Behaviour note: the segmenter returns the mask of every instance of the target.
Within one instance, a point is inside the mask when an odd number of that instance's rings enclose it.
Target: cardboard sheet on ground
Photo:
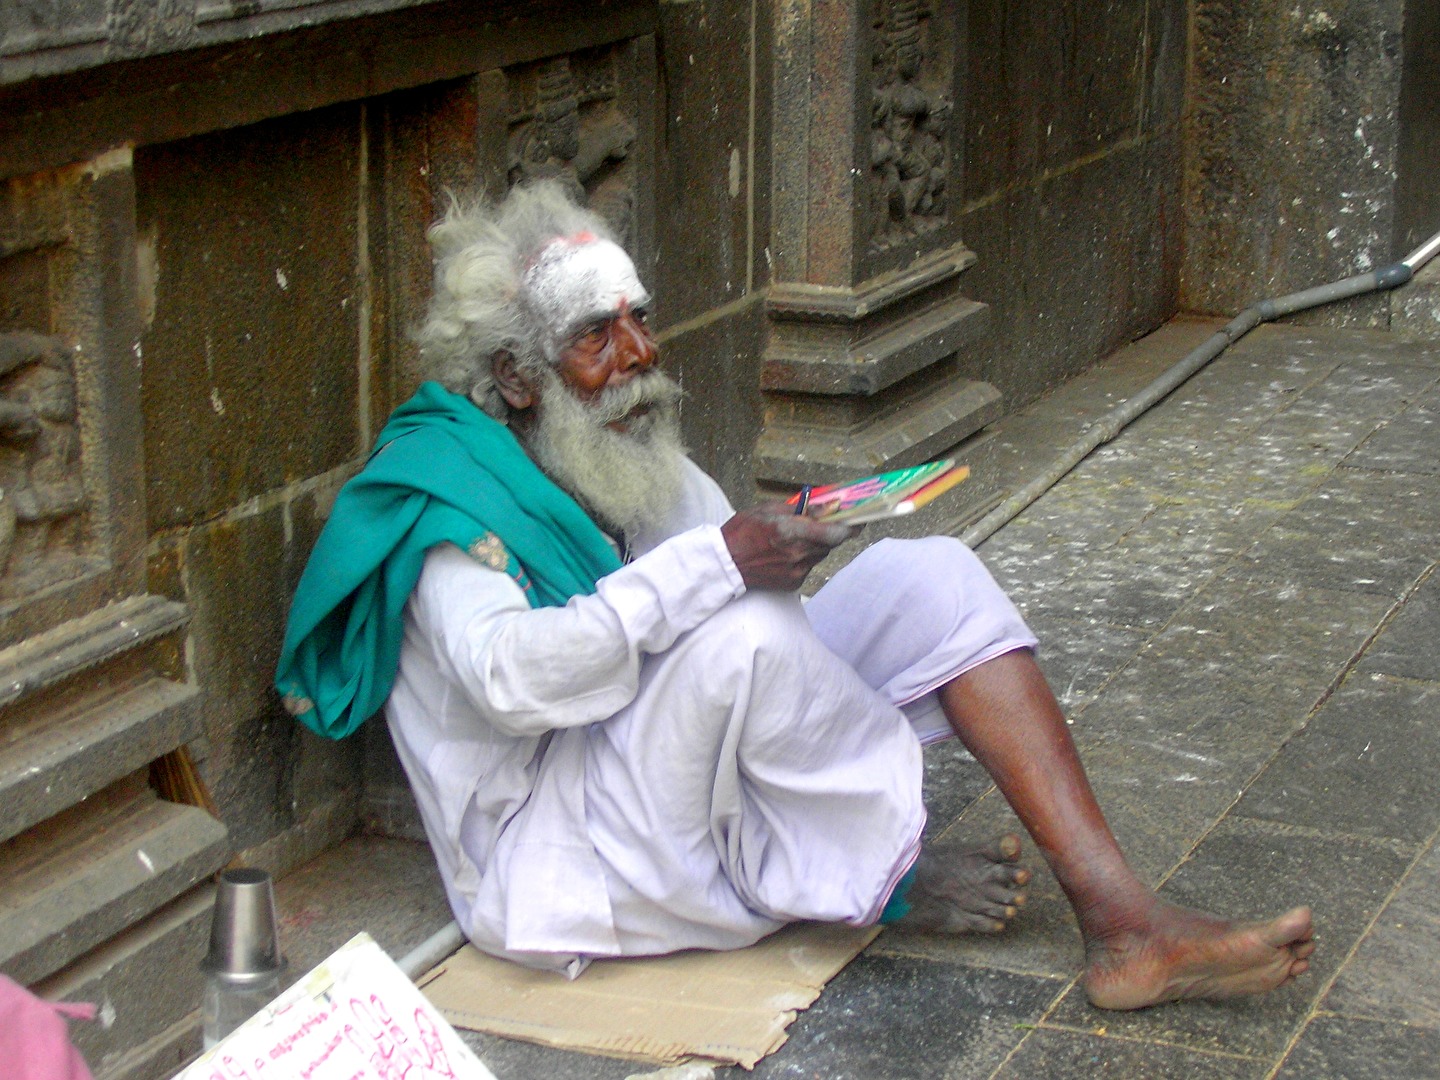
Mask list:
[[[598,1053],[661,1065],[699,1058],[749,1068],[785,1043],[787,1026],[818,997],[825,984],[879,933],[877,928],[797,923],[746,949],[724,952],[691,951],[663,957],[597,960],[576,981],[498,960],[467,946],[417,982],[427,996],[452,1025],[561,1048]]]

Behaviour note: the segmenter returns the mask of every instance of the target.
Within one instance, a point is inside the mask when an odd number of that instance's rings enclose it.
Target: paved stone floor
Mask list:
[[[788,1044],[754,1071],[759,1079],[900,1080],[907,1078],[1340,1078],[1440,1076],[1440,636],[1440,348],[1402,343],[1385,333],[1262,326],[1133,426],[978,549],[1042,638],[1042,658],[1116,833],[1140,872],[1170,898],[1237,916],[1260,916],[1300,902],[1313,905],[1320,942],[1310,974],[1264,999],[1113,1014],[1090,1009],[1074,982],[1082,957],[1074,922],[1051,877],[1039,866],[1031,905],[1001,939],[949,939],[885,932],[794,1024]],[[1009,468],[1076,417],[1125,396],[1210,332],[1210,325],[1175,325],[1009,421],[974,449],[976,461]],[[952,742],[930,749],[926,766],[932,834],[981,840],[1017,826],[980,768]],[[645,1068],[473,1035],[469,1039],[501,1080],[620,1080]]]

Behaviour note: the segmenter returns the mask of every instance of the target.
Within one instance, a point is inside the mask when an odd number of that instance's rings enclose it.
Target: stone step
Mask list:
[[[69,1033],[97,1080],[152,1080],[171,1076],[201,1048],[199,1007],[205,980],[198,966],[208,948],[215,885],[200,884],[143,920],[31,988],[45,999],[95,1003],[101,1009],[96,1022],[71,1021]]]
[[[53,685],[184,626],[189,618],[186,606],[151,594],[121,600],[0,651],[0,709]]]
[[[757,442],[754,465],[757,480],[778,485],[825,484],[845,482],[873,473],[917,465],[940,454],[1004,414],[1003,399],[998,390],[986,382],[958,380],[871,422],[842,432],[816,425],[768,424]]]
[[[154,674],[135,677],[133,682],[103,687],[69,704],[64,712],[2,732],[0,746],[0,842],[8,839],[73,805],[197,736],[201,730],[198,689]]]
[[[74,807],[30,829],[0,847],[0,969],[20,983],[30,983],[52,973],[132,923],[165,904],[219,868],[229,853],[225,827],[200,809],[159,800],[141,774],[133,774]]]
[[[775,322],[764,353],[760,387],[767,392],[872,396],[917,372],[978,342],[989,329],[989,307],[961,296],[954,296],[856,339],[854,329],[822,323]]]

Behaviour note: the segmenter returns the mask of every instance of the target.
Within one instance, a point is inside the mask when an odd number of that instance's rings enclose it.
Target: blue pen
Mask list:
[[[812,490],[812,486],[807,484],[803,486],[799,494],[795,512],[796,516],[803,515],[807,509]]]

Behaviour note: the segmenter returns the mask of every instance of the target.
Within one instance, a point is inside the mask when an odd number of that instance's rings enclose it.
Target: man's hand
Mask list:
[[[729,551],[748,589],[797,590],[811,569],[836,546],[858,532],[858,527],[821,523],[802,515],[795,515],[792,507],[782,503],[773,503],[737,513],[720,528]]]

